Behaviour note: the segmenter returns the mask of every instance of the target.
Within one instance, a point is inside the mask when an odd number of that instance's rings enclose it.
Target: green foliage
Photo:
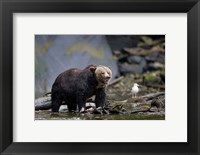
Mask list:
[[[143,83],[160,83],[161,79],[160,78],[160,71],[156,71],[156,72],[147,73],[143,75]]]

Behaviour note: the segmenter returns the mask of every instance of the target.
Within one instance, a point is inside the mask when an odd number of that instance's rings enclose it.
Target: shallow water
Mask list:
[[[163,114],[116,114],[108,115],[92,114],[86,113],[88,114],[71,113],[65,112],[56,113],[52,113],[51,111],[36,111],[35,114],[35,120],[165,120],[165,115]]]

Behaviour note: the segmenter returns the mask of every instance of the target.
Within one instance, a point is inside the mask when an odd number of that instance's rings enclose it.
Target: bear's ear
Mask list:
[[[90,69],[90,71],[94,73],[96,69],[96,67],[94,66],[92,66],[88,69]]]
[[[110,66],[106,66],[110,69],[111,71],[111,67]]]

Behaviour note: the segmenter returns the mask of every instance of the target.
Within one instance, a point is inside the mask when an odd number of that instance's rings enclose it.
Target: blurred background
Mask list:
[[[57,76],[62,72],[70,68],[74,68],[75,67],[83,69],[89,64],[104,65],[108,66],[112,69],[113,75],[113,80],[123,76],[123,78],[120,82],[109,89],[109,93],[113,93],[118,94],[123,97],[123,94],[129,94],[134,81],[135,82],[146,86],[142,88],[141,95],[150,92],[157,92],[165,89],[165,35],[35,35],[35,98],[42,96],[46,93],[51,91],[51,87]]]

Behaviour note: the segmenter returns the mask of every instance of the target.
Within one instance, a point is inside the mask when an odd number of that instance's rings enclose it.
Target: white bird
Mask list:
[[[134,83],[134,84],[131,91],[132,95],[132,97],[136,97],[136,95],[139,91],[138,85],[139,86],[137,83]]]

